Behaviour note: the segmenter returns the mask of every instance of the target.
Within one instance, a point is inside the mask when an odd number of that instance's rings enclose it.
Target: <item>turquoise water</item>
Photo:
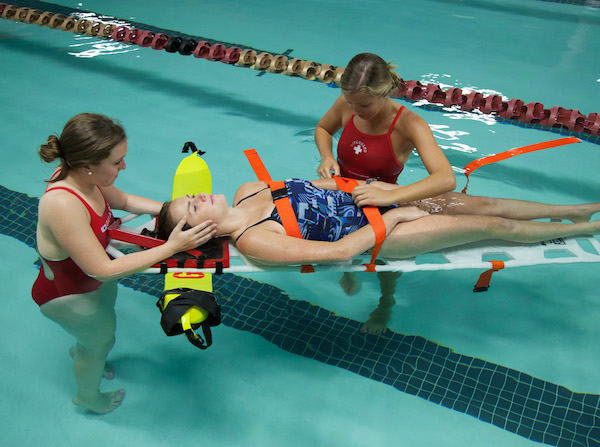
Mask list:
[[[85,414],[69,402],[74,390],[68,355],[71,337],[40,315],[28,292],[37,272],[35,251],[13,234],[0,234],[2,254],[0,287],[6,303],[1,318],[3,370],[1,374],[3,445],[234,445],[338,446],[387,444],[416,446],[461,445],[528,446],[536,441],[419,396],[399,390],[350,366],[339,365],[289,346],[295,335],[294,318],[336,352],[357,341],[356,328],[376,306],[379,297],[375,278],[366,276],[361,293],[348,298],[338,287],[339,274],[262,273],[218,280],[227,321],[213,330],[215,345],[202,353],[180,337],[168,338],[160,330],[152,283],[141,291],[142,278],[119,286],[117,343],[111,355],[118,376],[103,389],[126,388],[127,400],[116,412],[100,417]],[[256,147],[273,176],[313,178],[319,161],[312,136],[316,123],[340,92],[320,83],[136,47],[128,47],[0,19],[0,65],[2,69],[0,144],[3,161],[0,185],[16,194],[40,197],[51,169],[38,161],[35,150],[50,132],[59,131],[70,116],[88,110],[121,118],[129,137],[128,169],[119,178],[117,186],[132,193],[167,200],[183,142],[194,141],[203,151],[213,174],[213,190],[232,198],[238,183],[255,179],[241,150]],[[427,0],[398,2],[224,2],[218,4],[184,1],[168,7],[161,2],[88,1],[59,4],[277,53],[292,49],[291,56],[342,66],[356,53],[369,50],[394,60],[402,77],[498,94],[592,113],[599,112],[600,84],[600,9],[537,1],[459,1]],[[394,345],[402,333],[452,349],[455,353],[501,366],[578,393],[598,395],[598,348],[600,301],[595,285],[598,264],[514,268],[496,274],[487,294],[470,292],[480,271],[410,273],[402,277],[387,337],[358,335],[366,344],[365,369],[375,357],[384,362],[381,344]],[[513,158],[472,173],[468,192],[559,203],[597,201],[600,187],[596,171],[600,146],[585,142]],[[459,169],[476,158],[533,143],[559,138],[559,134],[498,123],[483,115],[424,110],[417,104],[402,102],[425,117],[457,173],[458,190],[466,183]],[[267,322],[283,304],[305,306],[278,324],[275,338],[266,324],[254,323],[244,303],[273,302]],[[426,175],[418,159],[411,158],[400,181],[408,183]],[[11,219],[32,221],[27,213],[18,209]],[[590,446],[599,444],[597,432],[587,439]]]

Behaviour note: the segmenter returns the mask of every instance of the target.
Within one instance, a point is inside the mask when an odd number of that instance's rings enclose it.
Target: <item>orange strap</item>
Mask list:
[[[292,208],[291,203],[287,195],[287,190],[283,181],[273,181],[257,153],[254,148],[243,151],[247,158],[258,179],[265,182],[270,187],[273,199],[275,205],[285,231],[287,235],[298,238],[302,238],[296,216]],[[314,267],[308,264],[301,266],[301,273],[310,273],[314,272]]]
[[[375,261],[382,244],[386,236],[386,228],[382,216],[377,207],[373,206],[365,206],[362,209],[374,231],[376,242],[373,248],[370,263],[368,264],[364,264],[367,272],[375,272]],[[354,179],[335,176],[334,177],[339,190],[349,193],[352,193],[353,189],[358,186],[358,182]]]
[[[467,178],[467,183],[461,192],[466,193],[469,180],[469,174],[480,167],[489,164],[493,163],[525,153],[559,146],[578,142],[582,141],[575,137],[568,137],[565,138],[538,143],[513,149],[500,153],[477,159],[471,162],[464,167],[465,175]]]
[[[284,181],[273,181],[257,153],[254,149],[249,149],[244,151],[258,179],[265,182],[271,189],[275,206],[280,217],[286,234],[293,237],[302,238],[295,214],[287,195]]]
[[[493,273],[500,270],[504,268],[504,261],[490,261],[492,264],[492,269],[486,271],[481,274],[472,292],[479,292],[488,291],[491,277]]]

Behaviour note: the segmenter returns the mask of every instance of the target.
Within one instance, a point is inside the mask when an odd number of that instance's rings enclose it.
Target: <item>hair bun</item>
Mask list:
[[[58,158],[63,157],[64,155],[60,145],[59,138],[55,135],[50,135],[47,140],[47,142],[41,145],[39,152],[41,158],[46,162],[51,162]]]

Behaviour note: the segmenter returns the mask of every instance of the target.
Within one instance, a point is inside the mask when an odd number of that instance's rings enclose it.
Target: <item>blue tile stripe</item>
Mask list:
[[[360,332],[361,324],[304,301],[291,299],[277,287],[229,274],[214,277],[215,296],[222,308],[223,324],[259,335],[286,351],[332,365],[391,386],[398,390],[474,417],[531,440],[555,446],[600,446],[600,395],[575,393],[565,387],[536,378],[528,374],[480,359],[459,354],[451,349],[421,337],[391,332],[379,336],[365,335]],[[34,248],[38,199],[0,186],[0,233],[15,238]],[[138,274],[122,279],[119,284],[157,297],[163,292],[163,276]],[[219,349],[217,328],[214,348]]]

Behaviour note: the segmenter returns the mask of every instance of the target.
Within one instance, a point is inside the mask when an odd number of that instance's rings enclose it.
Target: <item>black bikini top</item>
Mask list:
[[[234,245],[244,233],[250,229],[267,221],[274,221],[281,224],[278,213],[276,207],[271,214],[271,215],[249,226],[245,229],[242,232],[235,240]],[[241,199],[236,205],[236,206],[245,200],[250,198],[267,189],[271,189],[268,187],[266,187]]]

